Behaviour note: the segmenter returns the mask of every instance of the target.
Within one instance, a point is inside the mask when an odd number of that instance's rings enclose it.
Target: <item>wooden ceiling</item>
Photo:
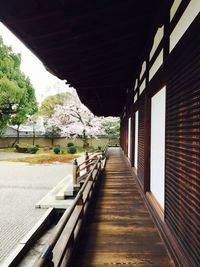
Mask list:
[[[166,0],[65,0],[1,0],[0,20],[15,34],[37,55],[47,68],[51,72],[62,79],[66,79],[69,84],[76,88],[81,100],[97,115],[106,115],[119,116],[122,110],[122,107],[126,100],[126,94],[127,88],[132,88],[134,80],[137,75],[138,68],[148,42],[152,42],[153,35],[157,27],[161,25],[166,8],[170,1]]]

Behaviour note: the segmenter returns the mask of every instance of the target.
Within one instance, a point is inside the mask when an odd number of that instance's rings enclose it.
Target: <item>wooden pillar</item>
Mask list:
[[[147,94],[145,97],[145,110],[144,127],[145,127],[144,132],[145,136],[144,137],[144,193],[149,192],[150,190],[150,143],[151,137],[150,139],[151,133],[151,99]]]
[[[131,156],[130,160],[131,162],[131,166],[134,166],[135,150],[135,114],[132,110],[131,115],[131,123],[132,121],[131,128]]]
[[[77,184],[78,172],[78,163],[76,159],[73,161],[73,185],[76,185]]]

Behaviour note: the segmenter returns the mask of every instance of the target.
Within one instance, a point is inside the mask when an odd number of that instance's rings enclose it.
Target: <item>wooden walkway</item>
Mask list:
[[[170,258],[155,226],[149,214],[137,189],[136,184],[131,174],[131,171],[124,156],[119,148],[109,148],[109,159],[107,162],[105,173],[101,183],[97,197],[90,210],[87,222],[71,264],[72,267],[107,267],[116,266],[163,267],[170,267],[174,265]]]

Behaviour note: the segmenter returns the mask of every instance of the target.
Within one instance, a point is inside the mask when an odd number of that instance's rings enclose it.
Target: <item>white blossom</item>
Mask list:
[[[85,138],[96,137],[96,136],[105,134],[104,130],[102,128],[102,117],[97,117],[85,106],[78,100],[76,100],[64,106],[60,105],[56,105],[55,111],[51,118],[47,119],[46,121],[47,127],[52,127],[56,128],[60,130],[62,136],[70,137],[74,137],[74,138],[78,137]]]

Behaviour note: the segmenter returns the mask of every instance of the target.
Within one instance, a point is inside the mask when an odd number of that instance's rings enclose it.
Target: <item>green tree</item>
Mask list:
[[[21,124],[26,122],[28,115],[34,114],[37,110],[37,104],[35,95],[35,91],[29,80],[20,70],[21,58],[20,54],[13,53],[12,49],[4,44],[2,39],[0,36],[0,135],[8,124],[16,125],[20,126]]]
[[[12,117],[16,115],[16,111],[19,105],[20,99],[22,98],[23,94],[23,90],[14,82],[9,80],[5,77],[4,77],[0,79],[0,133],[2,133],[8,122]]]
[[[46,130],[45,134],[47,137],[51,139],[51,145],[52,149],[54,145],[54,140],[55,138],[60,136],[61,132],[60,128],[55,125],[51,125],[45,124],[45,132]]]
[[[75,95],[74,97],[71,93],[65,92],[61,93],[59,93],[55,95],[49,96],[46,97],[43,101],[40,108],[39,113],[39,114],[47,117],[51,117],[54,114],[55,108],[58,105],[62,106],[69,103],[75,99]]]
[[[35,92],[30,82],[29,78],[26,78],[26,85],[19,103],[17,106],[15,115],[11,117],[10,124],[15,125],[17,125],[17,137],[13,145],[17,142],[18,144],[19,140],[19,131],[20,125],[26,123],[29,116],[31,116],[37,112],[38,110],[37,102],[36,101]]]
[[[107,117],[102,120],[102,127],[107,135],[119,137],[120,133],[120,120],[119,118],[111,117]]]

